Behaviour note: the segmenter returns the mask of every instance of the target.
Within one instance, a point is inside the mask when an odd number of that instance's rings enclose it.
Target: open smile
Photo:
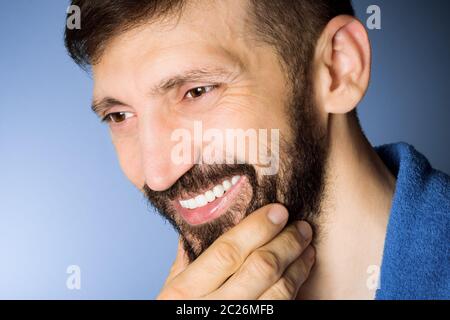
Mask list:
[[[174,207],[184,220],[191,225],[201,225],[217,218],[226,212],[234,201],[246,179],[245,176],[235,176],[230,179],[226,179],[220,184],[214,186],[202,193],[190,198],[174,200],[173,203]]]

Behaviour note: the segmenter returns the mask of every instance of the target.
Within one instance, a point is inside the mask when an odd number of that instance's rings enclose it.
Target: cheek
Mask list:
[[[129,180],[139,189],[143,187],[145,180],[144,176],[144,172],[142,166],[141,156],[138,144],[130,139],[116,139],[112,138],[121,168],[124,173]]]
[[[240,131],[257,136],[258,142],[264,145],[266,140],[271,139],[272,135],[281,139],[289,140],[290,134],[290,128],[284,107],[279,104],[275,104],[269,105],[263,101],[256,99],[248,103],[230,104],[220,109],[220,111],[210,117],[207,122],[207,127],[214,128],[218,128],[223,132],[230,129],[236,134]]]
[[[211,142],[207,148],[203,149],[205,158],[208,159],[210,150],[217,150],[216,154],[225,156],[226,161],[231,160],[254,165],[258,168],[266,168],[264,172],[268,172],[272,168],[277,172],[277,159],[279,159],[280,141],[283,132],[288,132],[286,119],[283,113],[277,110],[265,113],[253,111],[257,107],[264,109],[265,106],[261,105],[252,107],[240,105],[239,113],[235,108],[234,112],[229,112],[232,108],[219,112],[212,116],[205,122],[204,133],[215,132],[210,130],[217,130],[221,135],[217,143]]]
[[[224,122],[229,128],[254,129],[271,129],[273,128],[283,130],[286,128],[287,122],[285,104],[283,100],[284,95],[278,90],[274,90],[270,87],[266,88],[255,87],[254,85],[244,85],[238,88],[231,88],[221,100],[217,107],[215,112],[210,116],[221,120],[222,126]]]

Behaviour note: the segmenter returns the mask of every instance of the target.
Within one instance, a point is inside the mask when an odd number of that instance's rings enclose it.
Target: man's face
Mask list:
[[[93,66],[94,82],[94,104],[101,118],[108,116],[112,137],[122,169],[135,186],[142,190],[150,201],[174,226],[181,234],[189,256],[192,261],[219,236],[256,209],[268,203],[280,202],[286,205],[293,219],[309,218],[318,212],[323,188],[323,174],[326,150],[319,114],[315,111],[312,92],[297,92],[291,88],[274,48],[254,40],[245,19],[247,9],[243,7],[243,2],[238,0],[224,3],[207,1],[189,2],[179,20],[152,23],[131,30],[113,39],[107,46],[98,64]],[[227,135],[228,130],[241,130],[245,132],[267,132],[264,137],[257,135],[257,151],[246,144],[243,152],[226,149],[236,138]],[[183,142],[191,152],[187,161],[178,161],[177,156],[181,139],[174,139],[177,132],[188,133],[190,138]],[[267,175],[267,164],[260,159],[261,148],[271,154],[271,159],[280,159],[276,172]],[[199,161],[207,148],[228,161],[212,164]],[[199,123],[203,132],[223,133],[220,145],[213,139],[196,139]],[[279,141],[270,140],[272,132],[279,132]]]

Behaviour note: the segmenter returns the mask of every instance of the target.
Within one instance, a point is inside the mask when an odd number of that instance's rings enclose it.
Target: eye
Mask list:
[[[194,88],[188,91],[185,95],[186,98],[190,99],[194,99],[198,98],[207,93],[208,93],[218,87],[218,85],[211,85],[209,86],[203,86]]]
[[[115,112],[113,113],[107,114],[102,120],[103,122],[110,123],[119,123],[123,122],[129,118],[133,117],[134,115],[130,112]]]

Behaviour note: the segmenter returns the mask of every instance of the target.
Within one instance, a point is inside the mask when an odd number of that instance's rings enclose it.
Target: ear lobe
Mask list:
[[[370,75],[370,46],[367,33],[364,27],[359,21],[352,17],[346,16],[339,16],[331,21],[325,29],[327,43],[325,44],[328,48],[324,52],[324,62],[325,68],[320,68],[319,72],[324,72],[327,74],[318,77],[323,80],[328,77],[327,81],[317,84],[318,87],[322,86],[320,97],[324,110],[328,113],[342,114],[352,111],[362,99],[367,89]]]

